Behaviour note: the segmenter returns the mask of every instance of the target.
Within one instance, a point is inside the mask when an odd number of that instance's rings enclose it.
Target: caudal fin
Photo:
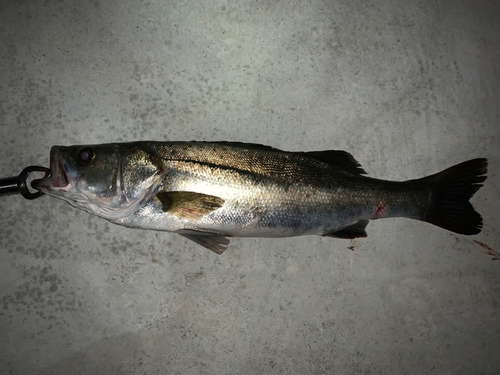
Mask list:
[[[480,214],[475,211],[469,200],[479,188],[484,185],[480,184],[486,180],[487,166],[487,159],[480,158],[464,162],[454,166],[434,175],[423,178],[422,182],[429,184],[432,192],[431,203],[426,216],[423,220],[454,232],[467,235],[471,235],[478,234],[482,228],[482,218]]]

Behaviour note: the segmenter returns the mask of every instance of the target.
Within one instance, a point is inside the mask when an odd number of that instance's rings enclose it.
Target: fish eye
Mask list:
[[[77,161],[82,164],[87,164],[91,162],[94,158],[95,157],[95,153],[93,149],[89,147],[87,147],[80,150],[77,155]]]

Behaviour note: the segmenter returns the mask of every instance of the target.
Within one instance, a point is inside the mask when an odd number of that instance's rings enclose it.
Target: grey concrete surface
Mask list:
[[[500,374],[500,267],[474,239],[500,252],[499,216],[500,208],[500,6],[498,1],[298,1],[223,0],[169,1],[0,1],[0,177],[18,174],[26,165],[48,165],[50,146],[136,140],[227,140],[262,143],[288,150],[342,149],[351,152],[373,177],[401,180],[424,176],[473,157],[489,158],[489,178],[472,201],[485,220],[482,234],[472,237],[457,235],[424,223],[403,219],[379,220],[368,225],[368,238],[349,241],[315,237],[283,239],[235,239],[225,254],[218,256],[177,235],[121,228],[49,197],[30,202],[18,196],[0,197],[0,374]]]

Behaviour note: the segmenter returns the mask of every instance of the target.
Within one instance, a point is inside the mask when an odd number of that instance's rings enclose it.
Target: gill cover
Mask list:
[[[120,166],[117,181],[117,192],[121,194],[122,198],[126,204],[142,203],[149,198],[155,189],[160,185],[165,173],[165,169],[161,160],[153,155],[139,148],[134,148],[123,160]]]

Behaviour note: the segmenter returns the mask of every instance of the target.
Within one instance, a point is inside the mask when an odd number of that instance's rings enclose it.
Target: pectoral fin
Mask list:
[[[182,230],[176,232],[204,247],[214,252],[219,255],[223,253],[227,248],[229,244],[230,240],[223,235],[215,233],[204,232],[192,230]]]
[[[342,229],[335,232],[327,233],[322,236],[325,236],[339,238],[350,239],[362,237],[367,237],[366,227],[369,222],[368,220],[361,220],[356,223],[352,225]]]
[[[159,192],[156,196],[162,204],[162,210],[171,214],[188,220],[191,219],[198,219],[219,208],[224,204],[224,200],[218,197],[194,192],[177,191],[173,192]]]

